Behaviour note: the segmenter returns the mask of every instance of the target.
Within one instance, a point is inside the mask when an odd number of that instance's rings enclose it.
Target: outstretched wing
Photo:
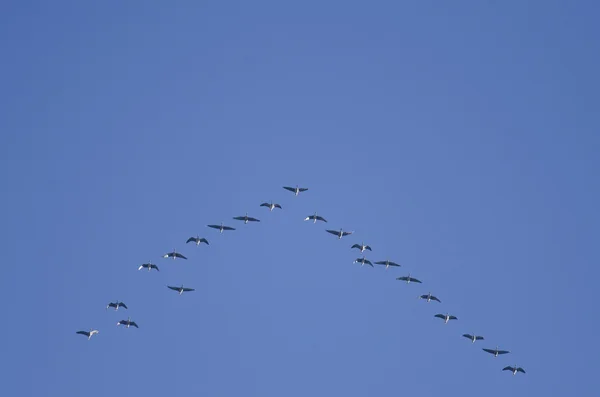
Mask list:
[[[281,205],[278,204],[274,204],[274,207],[277,208],[282,209]]]
[[[524,369],[520,367],[518,369],[517,367],[517,372],[519,372],[526,373]]]
[[[434,317],[441,318],[441,319],[445,319],[445,315],[441,314],[438,314],[434,315]]]
[[[511,352],[504,350],[499,350],[496,352],[500,355],[501,354],[507,354]]]
[[[85,331],[77,331],[76,334],[81,334],[87,336],[89,336],[89,332]]]
[[[427,299],[428,297],[428,295],[421,295],[420,298],[423,299]]]
[[[133,327],[139,328],[137,324],[135,324],[137,323],[132,321],[128,324],[131,326],[135,326]]]
[[[316,219],[324,222],[326,222],[328,221],[324,218],[320,216],[317,216]]]
[[[362,247],[358,244],[355,244],[351,246],[351,250],[352,248],[356,248],[360,249]]]
[[[226,226],[223,226],[223,230],[236,230],[235,228]]]
[[[472,340],[473,338],[473,336],[469,334],[463,334],[462,336]]]
[[[270,207],[270,204],[265,202],[261,204],[259,205],[261,206]]]
[[[298,190],[301,192],[307,191],[309,189],[307,188],[299,188]]]
[[[186,242],[186,244],[190,242],[196,242],[197,240],[197,238],[195,237],[190,237]]]
[[[183,288],[183,291],[186,292],[195,291],[195,289],[193,288]]]
[[[396,278],[397,280],[408,281],[409,278],[404,276],[402,277],[398,277]]]
[[[349,231],[351,232],[343,232],[342,235],[345,236],[350,235],[354,232]]]
[[[121,302],[117,305],[126,309],[128,309],[128,307],[122,302]]]
[[[484,340],[484,337],[482,336],[476,336],[475,339],[478,340]]]
[[[364,263],[370,265],[372,267],[374,267],[372,263],[370,262],[372,261],[366,260],[365,259]]]
[[[452,315],[450,315],[449,318],[449,320],[457,320],[457,317]]]
[[[410,280],[411,282],[422,283],[421,281],[415,278],[410,278]]]
[[[188,258],[183,255],[179,253],[175,253],[175,256],[179,258],[186,259]]]
[[[204,243],[208,245],[209,245],[209,243],[207,239],[205,238],[200,238],[200,239],[199,241]]]
[[[491,354],[495,354],[496,352],[495,350],[484,348],[482,348],[482,350]]]
[[[145,267],[148,267],[144,265],[140,265],[142,266],[139,266],[138,270],[140,270]]]
[[[236,217],[233,217],[233,219],[243,221],[247,218],[240,216]]]
[[[314,220],[315,218],[315,216],[313,215],[309,215],[311,216],[308,216],[304,219],[305,221],[310,220]]]
[[[513,367],[509,366],[507,366],[503,368],[503,371],[509,370],[512,371],[514,370]]]
[[[338,231],[331,230],[327,230],[325,231],[331,234],[336,235],[336,236],[340,234],[339,233]]]
[[[372,251],[371,247],[367,245],[366,247],[365,245],[365,249],[371,251]]]
[[[248,221],[259,222],[260,222],[260,220],[252,217],[248,217]]]
[[[295,192],[295,188],[284,186],[283,188],[289,191],[294,192]]]
[[[167,286],[168,288],[173,290],[175,291],[179,291],[179,288],[177,287],[171,286]]]
[[[220,225],[207,225],[207,227],[218,229],[220,229]]]
[[[437,301],[441,303],[441,300],[434,296],[431,296],[431,300]]]

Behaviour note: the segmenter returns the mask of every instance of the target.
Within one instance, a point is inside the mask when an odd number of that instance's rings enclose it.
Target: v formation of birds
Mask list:
[[[385,266],[386,270],[390,267],[400,267],[400,265],[387,259],[383,261],[371,262],[364,256],[355,259],[353,263],[359,263],[363,266],[368,265],[374,268],[374,264]],[[351,235],[353,231],[326,229],[327,233],[334,235],[339,239]],[[176,292],[180,295],[186,292],[193,292],[195,288],[184,287],[184,285],[177,286],[167,285],[167,288]],[[501,350],[497,345],[494,349],[482,348],[483,351],[491,354],[495,357],[511,353],[507,350]],[[205,237],[193,236],[187,239],[186,243],[203,244],[209,245],[209,241]],[[410,273],[405,276],[398,277],[395,279],[407,283],[421,284],[422,280],[412,277]],[[138,324],[129,317],[117,322],[117,326],[132,327],[139,328]],[[211,224],[207,226],[220,232],[237,230],[235,228],[222,224]],[[455,315],[438,313],[433,317],[443,320],[445,325],[451,320],[459,320]],[[124,302],[116,301],[107,303],[106,309],[112,308],[116,311],[120,308],[129,309]],[[186,261],[187,257],[174,250],[163,255],[163,258],[182,259]],[[418,297],[427,302],[442,302],[439,298],[429,292]],[[153,263],[144,263],[139,266],[137,270],[159,271],[159,267]],[[327,219],[315,213],[306,217],[304,221],[322,222],[327,223]],[[233,217],[234,220],[242,221],[246,224],[250,222],[261,222],[256,218],[246,215]],[[92,327],[89,331],[81,330],[75,333],[86,336],[88,340],[100,332]],[[366,251],[373,251],[371,247],[361,242],[360,244],[354,244],[349,248],[358,249],[362,254]],[[518,372],[525,373],[524,369],[516,365],[512,366],[504,366],[503,371],[510,371],[515,376]],[[462,334],[462,337],[469,339],[473,344],[477,341],[484,340],[484,336],[473,334]],[[265,202],[259,205],[272,211],[276,209],[282,209],[281,205],[273,202]],[[309,189],[305,188],[284,186],[283,188],[291,192],[296,196]]]

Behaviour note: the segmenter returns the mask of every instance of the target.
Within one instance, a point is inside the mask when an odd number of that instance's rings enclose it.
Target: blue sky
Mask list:
[[[447,389],[460,396],[592,395],[598,363],[596,290],[599,222],[598,46],[597,5],[592,1],[468,2],[303,2],[293,5],[274,1],[232,2],[32,2],[3,3],[0,18],[1,77],[0,116],[1,161],[4,258],[2,285],[5,324],[0,333],[5,346],[0,363],[4,395],[107,395],[119,391],[149,396],[177,393],[212,396],[438,395]],[[370,268],[351,263],[359,254],[349,246],[363,241],[373,247],[367,259],[397,261],[401,269]],[[205,225],[222,221],[239,229],[222,235]],[[498,345],[512,353],[495,359],[480,349]],[[355,230],[355,234],[337,241],[324,228]],[[188,256],[189,261],[172,261],[160,257],[175,248]],[[199,234],[209,239],[210,246],[185,245],[186,238]],[[130,315],[140,329],[118,329],[115,322]],[[325,226],[302,221],[316,210],[329,221]],[[298,184],[310,189],[296,198],[281,186]],[[183,284],[197,290],[180,296],[164,286]],[[411,272],[423,285],[403,284],[394,278]],[[247,213],[263,222],[246,225],[230,218]],[[515,363],[528,372],[514,377],[500,369]],[[104,311],[106,303],[123,300],[129,310]],[[432,315],[448,311],[459,319],[446,325]],[[101,331],[89,341],[74,332],[92,327]],[[473,344],[459,335],[475,331],[487,340]],[[430,291],[443,302],[428,304],[415,298]],[[136,271],[147,260],[158,264],[161,272]],[[258,204],[273,200],[284,207],[271,213]]]

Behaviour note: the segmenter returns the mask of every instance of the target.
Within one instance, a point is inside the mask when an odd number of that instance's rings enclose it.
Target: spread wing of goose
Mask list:
[[[386,270],[390,267],[400,267],[400,265],[394,262],[387,260],[383,261],[379,261],[374,263],[380,265],[385,265]]]
[[[206,243],[204,244],[209,245],[209,243],[207,239],[205,238],[201,238],[198,236],[194,237],[191,237],[187,239],[186,244],[192,242],[193,242],[197,245],[199,245],[202,243]]]
[[[274,208],[277,208],[282,209],[281,205],[276,203],[270,202],[271,203],[263,202],[264,203],[260,204],[261,207],[265,207],[269,208],[270,211],[273,211]]]
[[[474,343],[478,340],[484,340],[484,338],[483,336],[479,336],[475,334],[463,334],[462,336],[471,340],[473,344]]]
[[[244,224],[246,224],[249,222],[260,222],[260,220],[256,218],[252,217],[249,217],[247,213],[243,216],[241,216],[233,217],[233,219],[241,221],[244,221]]]
[[[175,258],[188,259],[185,256],[177,252],[175,251],[177,250],[173,250],[172,252],[167,253],[162,257],[166,258],[170,258],[177,259]]]
[[[304,192],[308,190],[308,188],[300,188],[297,184],[295,188],[293,187],[284,186],[283,188],[289,191],[294,193],[297,197],[300,192]]]
[[[220,233],[223,233],[223,231],[237,230],[235,228],[227,226],[224,226],[222,222],[220,225],[213,225],[215,224],[207,225],[207,227],[208,227],[216,229],[220,231]]]
[[[157,269],[155,270],[159,271],[159,269],[157,265],[150,263],[147,263],[140,265],[138,269],[139,270],[144,269],[142,268],[147,268],[149,272],[152,269]]]
[[[94,329],[90,329],[89,331],[77,331],[76,334],[80,334],[85,336],[90,340],[92,336],[99,333],[99,331]]]
[[[327,230],[325,231],[329,233],[335,235],[340,239],[345,236],[350,235],[354,232],[352,231],[343,231],[343,229],[338,230],[340,231],[332,230]]]
[[[303,219],[306,221],[309,220],[313,220],[313,223],[316,223],[317,220],[322,221],[327,223],[327,220],[326,220],[322,217],[317,214],[317,212],[316,212],[312,215],[310,215]]]

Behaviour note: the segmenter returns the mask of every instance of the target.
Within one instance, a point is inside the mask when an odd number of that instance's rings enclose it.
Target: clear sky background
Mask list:
[[[0,5],[0,119],[3,241],[1,394],[8,396],[107,396],[118,392],[148,397],[173,393],[191,396],[439,396],[596,396],[599,365],[597,286],[600,187],[598,181],[600,138],[598,115],[600,33],[596,1],[491,1],[302,1],[8,1]],[[349,246],[363,241],[373,247],[367,259],[397,261],[400,269],[370,268],[351,263],[360,253]],[[221,234],[205,225],[222,221],[239,230]],[[210,246],[185,245],[186,238],[198,234],[209,239]],[[197,290],[181,296],[164,285],[182,283]],[[174,248],[189,256],[187,262],[160,258]],[[245,225],[231,218],[247,212],[263,222]],[[324,228],[355,230],[354,235],[338,240]],[[480,350],[497,346],[512,352],[498,359]],[[329,223],[303,223],[303,218],[317,210]],[[106,303],[122,299],[130,310],[105,311]],[[116,322],[130,316],[141,328],[119,329]],[[394,278],[410,273],[424,283],[405,285]],[[281,188],[298,184],[310,189],[297,197]],[[89,341],[74,332],[92,327],[101,331]],[[416,296],[430,291],[443,302],[427,304]],[[515,376],[500,369],[515,363],[528,372]],[[161,272],[136,271],[147,260],[158,264]],[[459,319],[446,325],[432,315],[448,312]],[[258,204],[272,199],[284,208],[270,212]],[[473,344],[460,335],[475,332],[487,339]]]

